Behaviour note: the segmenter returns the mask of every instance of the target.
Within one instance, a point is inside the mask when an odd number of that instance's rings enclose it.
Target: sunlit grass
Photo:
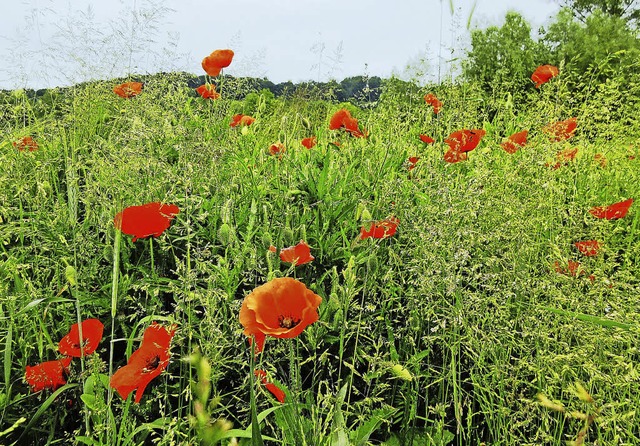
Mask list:
[[[318,321],[296,339],[269,340],[257,364],[287,390],[288,401],[282,406],[263,387],[254,387],[263,439],[288,444],[325,444],[349,438],[357,444],[555,444],[574,438],[583,425],[537,403],[540,392],[570,405],[575,403],[569,387],[581,381],[601,408],[587,434],[589,441],[610,444],[638,442],[638,309],[634,301],[639,285],[638,211],[633,207],[626,218],[609,222],[591,217],[589,208],[640,196],[637,159],[628,158],[629,133],[609,130],[615,123],[589,121],[594,104],[566,105],[569,93],[560,80],[532,93],[527,104],[489,103],[473,84],[444,84],[428,90],[389,81],[377,106],[367,110],[323,100],[289,99],[229,100],[206,101],[176,78],[150,77],[140,95],[127,101],[113,94],[114,81],[73,87],[46,106],[17,92],[4,96],[1,150],[0,250],[0,341],[4,355],[0,424],[0,439],[19,444],[52,444],[80,436],[83,444],[196,444],[213,438],[250,435],[250,350],[238,319],[241,301],[253,288],[277,277],[295,277],[323,298]],[[150,384],[139,406],[110,392],[103,378],[123,365],[150,321],[178,324],[168,371]],[[62,391],[32,394],[23,379],[25,366],[56,358],[57,342],[77,320],[76,301],[83,319],[100,318],[108,334],[82,374],[76,365]],[[125,207],[156,201],[176,204],[181,209],[171,227],[158,239],[136,241],[114,229],[113,217]],[[444,137],[461,128],[484,128],[488,133],[466,162],[444,163]],[[328,130],[330,117],[344,105],[370,134],[366,139]],[[302,239],[310,246],[314,261],[293,268],[268,249],[295,246]],[[575,138],[552,144],[540,128],[575,115],[579,118]],[[397,233],[385,239],[359,239],[360,229],[392,216],[399,220]],[[528,144],[511,156],[499,146],[508,135],[528,128]],[[601,255],[583,258],[572,243],[592,238],[604,241]],[[545,166],[561,149],[579,147],[576,159],[555,170]],[[574,277],[556,273],[553,263],[580,260],[587,275]],[[11,143],[24,135],[34,135],[40,150],[18,152]],[[245,130],[229,127],[233,114],[249,114],[257,120]],[[432,90],[444,104],[440,115],[424,104],[423,96]],[[282,156],[271,156],[268,148],[279,140],[287,149]],[[417,138],[421,132],[435,137],[435,145],[425,145]],[[70,285],[64,270],[71,264],[78,282]],[[404,165],[409,156],[421,157],[410,173]],[[300,141],[316,135],[318,144],[309,150]],[[609,160],[604,169],[593,159],[600,152]],[[499,112],[489,120],[489,108]]]

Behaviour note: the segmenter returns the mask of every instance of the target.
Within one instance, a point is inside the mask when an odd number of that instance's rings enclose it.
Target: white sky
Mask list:
[[[149,73],[180,70],[200,75],[204,73],[200,65],[201,59],[215,49],[230,48],[236,52],[232,65],[224,72],[232,75],[266,77],[274,82],[337,79],[365,73],[386,77],[394,73],[406,77],[422,69],[427,71],[422,80],[437,81],[439,64],[443,76],[450,68],[445,60],[462,55],[469,41],[468,21],[475,0],[453,0],[454,14],[450,12],[450,0],[122,0],[0,0],[0,88],[41,88],[93,79],[102,79],[134,73]],[[507,10],[517,10],[528,20],[534,34],[541,25],[546,25],[560,8],[554,0],[477,0],[471,19],[471,29],[502,23]],[[407,71],[408,62],[417,68]]]

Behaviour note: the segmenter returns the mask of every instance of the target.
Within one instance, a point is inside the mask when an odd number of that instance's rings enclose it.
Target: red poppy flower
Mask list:
[[[213,51],[210,55],[205,57],[202,61],[202,67],[206,73],[210,76],[214,77],[219,75],[222,69],[227,67],[231,64],[234,54],[233,50],[227,49],[217,50]]]
[[[368,230],[363,227],[361,228],[359,238],[362,240],[369,238],[384,239],[392,236],[396,233],[399,220],[395,217],[391,217],[377,222],[373,222]]]
[[[45,362],[32,366],[26,366],[25,379],[31,387],[33,392],[38,392],[47,388],[54,390],[61,386],[66,384],[66,376],[68,373],[68,369],[72,358],[68,357],[63,359]]]
[[[316,145],[317,143],[317,139],[314,135],[313,137],[309,137],[302,139],[301,144],[308,149],[310,149]]]
[[[139,82],[127,82],[116,86],[113,89],[114,93],[123,98],[130,98],[135,96],[141,93],[143,84]]]
[[[452,133],[446,138],[444,142],[449,145],[450,149],[459,152],[467,152],[475,149],[479,143],[481,139],[485,136],[486,132],[484,129],[471,129],[473,130],[463,129]]]
[[[409,171],[413,170],[416,166],[417,163],[420,159],[420,157],[417,157],[413,156],[415,157],[410,157],[405,161],[405,165],[406,167]]]
[[[297,266],[308,263],[314,260],[314,257],[310,253],[310,247],[302,239],[297,245],[290,247],[282,249],[280,253],[280,259],[284,262],[291,263]]]
[[[151,236],[158,237],[169,227],[171,222],[179,212],[178,206],[171,204],[162,204],[159,202],[152,202],[138,206],[131,206],[126,208],[115,216],[114,221],[115,227],[126,234],[134,236],[132,240],[134,242],[141,238],[145,238]]]
[[[556,156],[557,162],[554,164],[546,163],[545,165],[555,170],[575,159],[578,149],[579,148],[568,148],[561,151],[557,152]]]
[[[267,381],[267,376],[265,370],[254,370],[254,374],[261,382],[276,398],[280,403],[285,403],[285,394],[283,390],[278,387],[274,384]]]
[[[574,244],[583,255],[588,256],[596,256],[601,248],[602,244],[596,240],[584,240],[586,241],[575,242]]]
[[[309,289],[301,282],[293,278],[285,277],[283,278],[276,278],[256,288],[244,299],[239,315],[239,319],[244,328],[244,334],[249,337],[254,336],[256,343],[256,352],[262,351],[266,335],[279,338],[294,338],[301,334],[307,326],[317,321],[319,317],[317,310],[323,299]]]
[[[579,274],[584,274],[584,271],[580,269],[581,264],[578,261],[569,260],[566,268],[559,263],[558,261],[554,262],[554,268],[556,272],[566,275],[570,276],[575,277]]]
[[[28,150],[30,151],[34,151],[38,149],[38,145],[34,139],[30,136],[25,136],[19,140],[12,143],[14,147],[20,151]]]
[[[608,162],[606,158],[603,154],[599,153],[598,153],[594,155],[594,161],[598,162],[601,167],[604,168],[606,167]]]
[[[74,357],[81,357],[83,352],[85,356],[92,354],[97,348],[102,338],[104,326],[98,319],[87,319],[81,323],[82,333],[82,342],[80,339],[79,327],[77,323],[72,325],[68,334],[63,337],[59,343],[58,351],[64,355]]]
[[[435,142],[435,140],[429,136],[424,134],[420,134],[419,136],[420,140],[426,144],[431,144]]]
[[[367,135],[366,131],[362,132],[359,128],[357,119],[352,117],[349,111],[345,109],[341,109],[335,112],[330,121],[329,130],[337,130],[343,128],[348,133],[352,136],[357,137],[366,137]]]
[[[210,99],[215,100],[220,98],[220,94],[216,92],[216,87],[212,84],[204,84],[196,88],[196,92],[204,99]]]
[[[558,75],[559,71],[557,67],[550,65],[542,65],[537,67],[533,74],[531,76],[532,81],[536,84],[535,87],[538,88],[543,84],[547,82],[552,78]]]
[[[425,102],[430,105],[433,106],[433,110],[435,114],[437,114],[441,111],[442,103],[434,94],[430,93],[424,96],[424,98]]]
[[[167,366],[170,358],[170,343],[175,333],[176,328],[174,325],[167,327],[153,323],[145,331],[141,345],[130,357],[126,365],[117,370],[110,379],[110,386],[115,389],[123,399],[127,398],[132,391],[136,389],[135,402],[139,403],[146,387],[153,379],[160,375]]]
[[[278,155],[282,156],[286,150],[286,147],[280,142],[276,142],[278,143],[272,144],[269,148],[269,153],[272,155]]]
[[[606,206],[601,206],[595,207],[589,210],[589,211],[595,218],[611,220],[622,218],[626,216],[630,207],[633,203],[634,200],[630,198],[631,199],[626,200]]]
[[[255,118],[252,117],[247,115],[239,114],[237,114],[233,116],[232,121],[230,124],[231,127],[235,127],[239,125],[244,126],[248,126],[255,122]]]
[[[501,146],[507,153],[512,154],[514,153],[526,144],[527,134],[528,136],[528,129],[520,132],[515,133],[508,137],[506,141],[501,144]]]
[[[577,121],[575,117],[573,117],[566,120],[549,123],[541,129],[550,136],[551,141],[556,142],[566,140],[574,136],[575,131],[577,127]]]

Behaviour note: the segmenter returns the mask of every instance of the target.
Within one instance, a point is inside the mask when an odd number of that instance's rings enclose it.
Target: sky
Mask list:
[[[215,49],[231,48],[235,53],[233,61],[225,73],[236,76],[265,77],[274,82],[336,79],[365,74],[370,76],[416,78],[423,82],[435,82],[453,69],[455,62],[449,61],[463,55],[469,44],[469,30],[502,24],[507,11],[516,10],[531,24],[533,32],[550,22],[560,8],[555,0],[190,0],[0,0],[0,89],[43,88],[70,85],[83,81],[157,72],[182,71],[202,75],[201,60]]]

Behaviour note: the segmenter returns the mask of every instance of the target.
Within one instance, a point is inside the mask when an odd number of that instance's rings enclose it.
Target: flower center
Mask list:
[[[85,338],[84,340],[83,338],[82,344],[78,343],[74,343],[72,344],[72,348],[77,349],[86,349],[89,342],[89,339]]]
[[[278,318],[279,324],[281,328],[291,329],[300,323],[300,319],[296,319],[292,316],[290,316],[280,315]]]
[[[142,373],[148,373],[152,372],[157,369],[160,363],[160,356],[156,355],[154,356],[148,360],[146,366],[142,369]]]

